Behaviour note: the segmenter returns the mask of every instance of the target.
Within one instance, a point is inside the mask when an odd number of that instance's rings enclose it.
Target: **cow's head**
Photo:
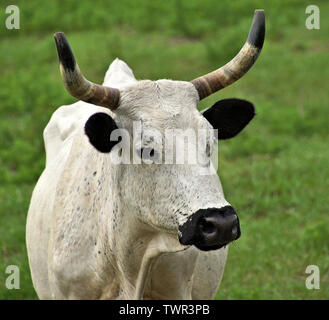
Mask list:
[[[172,144],[167,144],[167,133],[179,129],[184,132],[193,131],[197,140],[201,132],[209,132],[209,129],[218,129],[217,139],[229,139],[238,134],[254,116],[254,106],[248,101],[237,99],[227,99],[219,101],[202,113],[196,109],[200,100],[236,81],[246,73],[256,60],[263,45],[265,30],[265,19],[263,10],[257,10],[246,42],[239,53],[229,63],[214,71],[189,82],[165,80],[151,81],[137,81],[125,63],[122,71],[131,79],[119,88],[95,84],[85,79],[81,73],[68,43],[63,33],[54,34],[58,51],[62,76],[65,86],[71,95],[81,100],[110,109],[108,113],[96,113],[89,118],[85,126],[85,132],[90,142],[98,151],[111,154],[126,148],[124,136],[119,134],[121,139],[110,139],[110,135],[118,129],[125,129],[129,142],[133,142],[128,147],[131,164],[120,164],[119,183],[122,187],[120,193],[120,199],[128,209],[135,213],[138,219],[150,227],[174,235],[182,245],[194,245],[203,251],[217,249],[240,237],[239,219],[234,209],[225,199],[219,179],[209,160],[216,141],[214,134],[207,134],[204,139],[204,148],[197,148],[192,157],[199,159],[195,162],[189,162],[189,157],[184,158],[183,163],[177,163],[177,152],[186,152],[186,146],[183,142],[181,149],[177,149],[178,139],[184,139],[184,135],[174,140]],[[139,129],[142,139],[135,141],[135,124],[140,124]],[[168,163],[169,154],[174,156],[175,161]],[[137,156],[141,161],[136,162]]]

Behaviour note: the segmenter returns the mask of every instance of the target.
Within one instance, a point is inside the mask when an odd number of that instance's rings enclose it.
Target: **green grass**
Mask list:
[[[101,82],[110,62],[117,56],[126,61],[133,69],[138,79],[154,79],[166,78],[190,80],[225,63],[239,50],[247,35],[254,9],[265,8],[267,20],[267,34],[262,54],[252,70],[242,80],[202,101],[200,109],[211,105],[220,98],[233,97],[248,99],[256,105],[257,115],[251,124],[238,138],[219,143],[220,161],[219,172],[227,200],[234,205],[240,217],[242,237],[230,246],[228,260],[222,283],[216,299],[328,299],[329,295],[329,167],[328,130],[329,108],[328,86],[329,74],[328,64],[329,4],[324,1],[312,1],[320,7],[322,29],[312,31],[305,28],[305,7],[311,3],[302,0],[280,1],[214,1],[181,0],[137,2],[133,0],[109,1],[16,1],[21,13],[21,30],[5,30],[5,8],[12,1],[3,1],[0,5],[0,254],[0,299],[35,299],[36,295],[31,282],[25,246],[25,222],[31,193],[44,166],[45,159],[42,132],[50,117],[57,107],[75,101],[66,92],[60,79],[57,56],[52,35],[57,31],[64,31],[69,38],[81,68],[92,81]],[[321,290],[307,290],[305,286],[305,268],[311,264],[319,265],[321,274]],[[20,266],[21,290],[5,289],[6,267],[12,264]]]

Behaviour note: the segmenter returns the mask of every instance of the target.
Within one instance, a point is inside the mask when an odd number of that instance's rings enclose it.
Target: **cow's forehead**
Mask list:
[[[197,109],[199,99],[197,91],[190,82],[166,80],[159,80],[155,81],[145,80],[141,80],[120,89],[120,105],[116,112],[119,115],[124,115],[133,120],[142,120],[148,122],[153,122],[155,126],[157,122],[163,123],[168,122],[180,122],[185,119],[185,122],[195,122],[194,118],[199,116]]]
[[[146,107],[150,108],[155,107],[162,109],[173,108],[181,106],[186,106],[195,109],[199,101],[198,94],[192,83],[183,81],[176,81],[163,79],[155,81],[147,80],[136,81],[136,82],[121,88],[121,102],[119,103],[125,106]]]
[[[197,91],[191,82],[181,81],[176,81],[164,79],[155,81],[147,80],[136,80],[132,70],[125,62],[119,59],[115,59],[110,66],[106,74],[103,84],[120,90],[120,105],[115,112],[123,121],[128,120],[142,120],[144,124],[149,124],[160,129],[162,127],[179,127],[200,126],[199,122],[203,122],[203,117],[200,116],[197,110],[197,106],[199,102],[199,96]]]

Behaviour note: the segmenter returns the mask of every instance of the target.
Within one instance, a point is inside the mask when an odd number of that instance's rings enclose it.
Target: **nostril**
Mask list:
[[[236,224],[232,229],[232,238],[235,239],[236,239],[236,238],[238,235],[238,227]]]
[[[203,234],[211,234],[216,232],[216,226],[211,222],[204,220],[201,223],[200,228],[201,226],[201,230]]]

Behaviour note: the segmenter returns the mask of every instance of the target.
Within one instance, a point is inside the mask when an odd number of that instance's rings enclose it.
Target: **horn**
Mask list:
[[[252,23],[247,40],[237,55],[228,63],[216,70],[212,72],[197,78],[191,81],[198,92],[200,100],[231,84],[243,76],[252,66],[260,54],[264,42],[265,34],[265,15],[264,10],[255,10]]]
[[[62,79],[67,90],[73,97],[83,101],[114,110],[119,106],[120,96],[120,92],[118,89],[96,84],[89,81],[83,76],[75,59],[73,53],[64,33],[59,32],[54,34],[58,54]]]

